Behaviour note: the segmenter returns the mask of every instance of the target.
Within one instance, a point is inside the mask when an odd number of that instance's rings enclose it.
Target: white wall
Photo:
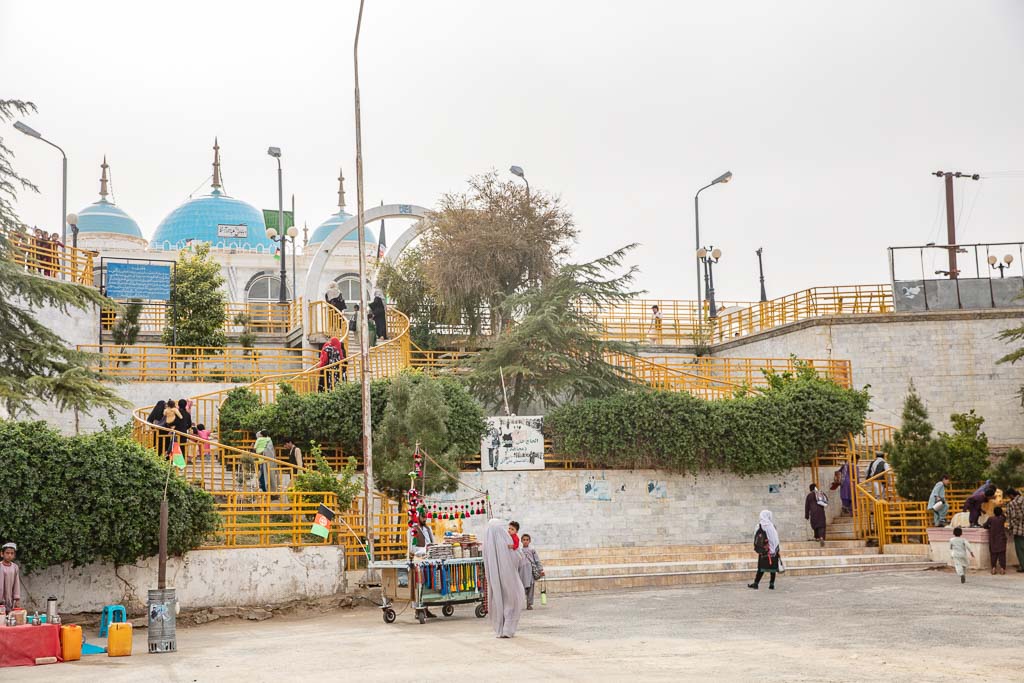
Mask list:
[[[333,546],[313,546],[298,548],[275,548],[199,550],[168,559],[167,586],[174,589],[182,609],[235,606],[261,606],[329,596],[346,591],[343,549]],[[51,567],[22,578],[23,600],[35,605],[45,605],[47,596],[56,596],[61,613],[98,612],[106,604],[121,604],[135,611],[146,604],[148,590],[157,588],[157,558],[153,557],[115,570],[113,565],[96,563],[74,569],[68,564]]]
[[[470,473],[460,475],[468,485],[489,491],[495,518],[514,519],[521,524],[521,533],[529,533],[538,547],[559,549],[616,546],[690,545],[752,541],[760,510],[771,509],[783,540],[806,540],[811,532],[802,515],[811,472],[805,468],[783,474],[746,477],[723,473],[691,475],[672,475],[656,470],[564,470]],[[608,481],[610,500],[590,500],[584,495],[585,484],[598,480]],[[482,537],[487,518],[483,516],[466,519],[464,530]],[[649,482],[665,483],[664,499],[648,492]],[[479,495],[468,489],[462,488],[450,497],[457,499]],[[769,486],[778,486],[779,493],[769,493]]]

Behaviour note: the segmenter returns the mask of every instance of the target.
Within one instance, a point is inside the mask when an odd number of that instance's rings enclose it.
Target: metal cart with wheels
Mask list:
[[[474,613],[477,618],[486,617],[486,584],[483,561],[479,556],[459,559],[401,561],[374,563],[373,568],[380,571],[383,603],[382,614],[385,623],[393,623],[396,619],[395,602],[406,601],[414,608],[416,619],[422,624],[426,622],[428,607],[440,607],[443,617],[453,617],[456,605],[477,604]]]

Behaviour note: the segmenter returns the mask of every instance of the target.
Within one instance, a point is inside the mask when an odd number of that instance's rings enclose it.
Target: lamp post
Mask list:
[[[525,181],[526,187],[526,191],[528,203],[530,198],[530,189],[528,180],[525,175],[523,168],[519,166],[513,165],[509,169],[512,174],[519,177]]]
[[[280,245],[280,274],[279,303],[285,303],[287,299],[286,250],[286,235],[283,216],[283,190],[281,156],[281,150],[277,147],[268,147],[267,154],[277,160],[279,200],[278,225],[278,230],[271,228],[267,230],[267,236],[272,240],[278,240]]]
[[[699,189],[695,195],[694,199],[695,211],[695,245],[698,250],[701,248],[701,244],[699,224],[699,196],[702,191],[720,183],[727,183],[731,180],[733,175],[731,171],[727,171],[713,180],[712,182]],[[697,281],[697,305],[702,308],[701,287],[701,265],[698,260],[696,277]]]
[[[78,237],[79,233],[78,222],[78,215],[75,213],[69,213],[66,217],[66,223],[72,228],[72,247],[77,250],[78,244]]]
[[[1004,270],[1010,267],[1013,261],[1013,256],[1009,254],[1006,254],[1003,259],[1003,263],[998,263],[998,258],[994,255],[988,256],[987,260],[991,268],[1000,272],[1000,279],[1004,279]]]
[[[709,248],[700,247],[697,251],[698,262],[703,263],[706,289],[709,302],[709,318],[714,320],[717,316],[717,312],[715,300],[713,278],[713,265],[717,263],[722,255],[721,250],[713,247]]]
[[[58,150],[62,156],[62,201],[61,220],[62,224],[61,239],[62,244],[66,244],[67,238],[67,223],[64,222],[67,214],[67,156],[62,148],[45,138],[37,131],[20,121],[18,121],[14,124],[14,128],[28,136],[36,138]]]
[[[767,302],[767,299],[765,285],[765,280],[763,272],[763,266],[762,257],[763,247],[760,247],[755,251],[758,258],[760,279],[760,302]]]

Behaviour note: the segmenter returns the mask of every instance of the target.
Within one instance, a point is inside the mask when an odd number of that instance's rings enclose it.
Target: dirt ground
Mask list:
[[[951,571],[780,578],[777,590],[750,591],[742,584],[552,596],[547,605],[523,614],[519,633],[511,640],[496,640],[486,621],[472,617],[471,606],[458,607],[454,616],[418,624],[409,610],[388,626],[374,607],[277,617],[259,623],[230,619],[178,631],[178,653],[147,655],[145,630],[136,631],[134,657],[87,656],[80,662],[5,670],[4,680],[45,681],[157,681],[408,680],[459,680],[471,676],[484,680],[564,680],[893,681],[1019,681],[1024,670],[1024,573],[999,576],[976,573],[962,587]]]

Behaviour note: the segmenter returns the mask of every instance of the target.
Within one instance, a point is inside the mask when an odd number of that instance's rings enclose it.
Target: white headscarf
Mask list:
[[[483,546],[483,554],[488,595],[488,616],[496,635],[500,637],[510,637],[514,635],[517,628],[521,612],[525,607],[525,590],[519,575],[519,556],[508,547],[513,543],[507,529],[507,524],[504,520],[493,519],[489,521]]]
[[[760,528],[764,530],[767,536],[769,545],[769,551],[774,553],[778,550],[780,543],[779,535],[773,521],[773,516],[771,511],[767,510],[760,511],[759,524]]]

